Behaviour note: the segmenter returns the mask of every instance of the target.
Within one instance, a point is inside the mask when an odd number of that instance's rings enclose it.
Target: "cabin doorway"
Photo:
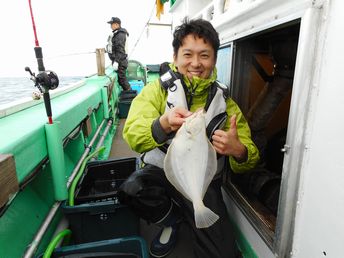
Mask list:
[[[296,58],[300,26],[300,21],[293,22],[252,35],[233,42],[230,47],[232,48],[232,64],[230,74],[230,88],[231,96],[239,106],[244,114],[251,128],[252,137],[260,152],[261,161],[255,169],[247,173],[241,174],[236,174],[230,171],[224,178],[224,188],[233,197],[235,201],[242,209],[257,230],[271,248],[273,242],[278,214],[279,198],[284,155],[288,124]],[[218,73],[223,74],[220,67]]]

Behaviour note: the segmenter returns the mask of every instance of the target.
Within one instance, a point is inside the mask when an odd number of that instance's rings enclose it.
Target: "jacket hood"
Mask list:
[[[112,32],[123,33],[127,34],[128,37],[129,35],[128,31],[124,28],[120,28]]]

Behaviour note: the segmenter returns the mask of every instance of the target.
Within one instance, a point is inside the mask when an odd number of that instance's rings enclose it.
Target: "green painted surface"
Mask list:
[[[236,238],[237,244],[242,254],[243,258],[259,258],[249,243],[246,238],[240,230],[238,226],[234,223],[232,219],[230,218],[231,221],[234,229]]]
[[[159,78],[159,74],[158,73],[148,72],[147,77],[147,83],[151,82]]]
[[[83,137],[82,130],[75,138],[68,143],[68,148],[65,149],[64,154],[65,166],[68,168],[73,168],[78,161],[81,157],[84,151],[85,138]],[[66,176],[70,176],[72,170],[68,171],[66,171]]]
[[[12,199],[6,210],[0,218],[0,258],[16,258],[22,257],[55,201],[51,164],[49,160],[29,184]],[[95,76],[86,80],[85,85],[64,95],[54,98],[52,104],[53,120],[59,121],[58,125],[61,136],[64,140],[64,170],[67,177],[70,175],[85,149],[88,142],[91,138],[87,139],[81,131],[67,141],[66,137],[70,132],[79,127],[80,122],[87,118],[89,108],[95,112],[93,123],[93,135],[103,118],[103,110],[101,102],[101,89],[109,82],[109,78]],[[17,174],[21,182],[47,155],[46,137],[44,128],[46,123],[44,104],[39,104],[19,112],[0,119],[0,153],[12,153],[15,159]],[[58,212],[39,245],[37,253],[42,253],[48,244],[62,215]],[[109,135],[105,141],[109,153],[112,141],[112,137],[116,130],[116,123],[111,127]],[[117,95],[111,100],[117,102]],[[114,90],[119,91],[117,84]],[[116,75],[108,73],[109,77]],[[101,158],[107,158],[105,154]]]
[[[46,140],[44,126],[47,120],[44,105],[43,103],[26,109],[20,112],[4,117],[0,119],[0,153],[9,153],[14,155],[16,166],[18,179],[21,182],[47,154]],[[62,138],[66,137],[87,115],[89,109],[95,109],[101,101],[101,89],[110,81],[108,77],[104,76],[101,77],[95,76],[85,80],[85,85],[61,96],[59,96],[51,100],[53,119],[59,121],[60,133]]]
[[[45,124],[46,135],[48,152],[49,160],[52,173],[53,181],[54,193],[55,199],[61,201],[66,200],[67,196],[67,179],[65,175],[65,166],[63,145],[58,124],[55,120],[55,123],[51,124]]]
[[[37,178],[22,191],[18,193],[3,216],[0,219],[0,257],[12,258],[21,257],[26,247],[34,237],[36,230],[41,224],[49,210],[53,202],[53,190],[51,174],[48,168],[40,174]]]

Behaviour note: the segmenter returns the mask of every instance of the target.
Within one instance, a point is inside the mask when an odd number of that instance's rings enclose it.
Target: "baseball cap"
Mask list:
[[[121,20],[117,17],[112,17],[110,21],[106,22],[110,24],[115,23],[121,24]]]

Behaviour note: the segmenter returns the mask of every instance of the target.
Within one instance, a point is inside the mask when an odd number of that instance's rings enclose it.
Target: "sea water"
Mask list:
[[[0,77],[0,105],[6,104],[19,99],[27,97],[31,97],[34,91],[39,91],[37,87],[34,86],[34,82],[28,77]],[[58,88],[61,88],[71,84],[79,81],[85,77],[79,76],[70,76],[68,77],[59,77],[59,84]]]

